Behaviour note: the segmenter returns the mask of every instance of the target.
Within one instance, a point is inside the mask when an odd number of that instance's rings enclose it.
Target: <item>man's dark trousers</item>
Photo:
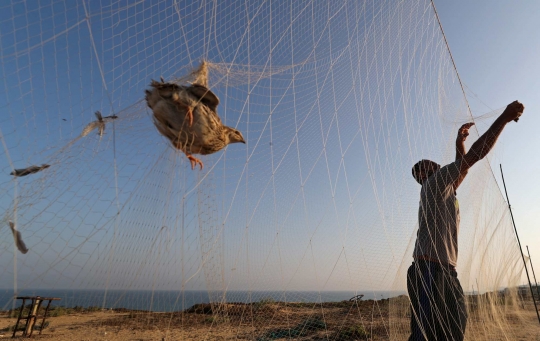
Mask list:
[[[411,335],[408,341],[463,341],[467,319],[467,315],[462,288],[457,277],[457,273],[453,267],[443,265],[439,263],[423,260],[416,260],[409,268],[407,274],[407,286],[412,309],[411,314]]]

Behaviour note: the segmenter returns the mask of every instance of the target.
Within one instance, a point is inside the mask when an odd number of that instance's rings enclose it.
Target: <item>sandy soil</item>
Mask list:
[[[185,312],[171,313],[154,313],[130,311],[105,311],[72,313],[61,316],[48,318],[49,325],[39,336],[39,331],[34,331],[34,339],[67,340],[193,340],[256,340],[260,341],[281,340],[351,340],[360,339],[365,340],[369,335],[374,340],[387,340],[388,328],[388,300],[376,301],[332,303],[316,304],[279,302],[247,305],[243,304],[227,304],[212,312],[210,305],[199,305]],[[5,313],[0,319],[0,331],[15,325],[17,318],[8,318]],[[10,338],[12,332],[4,331],[0,333],[5,338]],[[20,330],[16,335],[22,335]]]
[[[337,341],[354,340],[390,340],[390,333],[393,340],[406,340],[408,332],[408,316],[392,317],[392,324],[388,320],[389,300],[375,301],[347,302],[317,304],[276,302],[248,305],[230,303],[213,310],[209,305],[198,305],[187,311],[174,313],[154,313],[131,311],[67,311],[65,315],[47,318],[49,325],[39,336],[39,331],[34,331],[33,338],[64,341],[70,340],[135,340],[140,341],[145,340],[249,340],[260,341],[283,340],[333,340]],[[488,324],[486,318],[476,313],[470,314],[466,340],[503,340],[540,341],[540,328],[534,312],[527,307],[517,315],[510,313],[504,318],[504,322],[498,321]],[[11,338],[12,333],[5,329],[14,325],[17,319],[8,317],[5,312],[0,320],[0,338]]]

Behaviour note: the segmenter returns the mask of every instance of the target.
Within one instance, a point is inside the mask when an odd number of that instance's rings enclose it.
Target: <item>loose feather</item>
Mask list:
[[[118,118],[118,116],[114,115],[103,117],[100,111],[96,111],[95,114],[97,120],[90,123],[86,125],[82,132],[80,136],[83,137],[87,136],[89,133],[96,129],[98,129],[98,134],[100,137],[103,136],[105,128],[106,123],[110,122],[113,120]]]
[[[21,233],[15,228],[15,224],[11,221],[9,221],[9,225],[12,232],[17,249],[23,254],[27,254],[28,250],[22,238]]]

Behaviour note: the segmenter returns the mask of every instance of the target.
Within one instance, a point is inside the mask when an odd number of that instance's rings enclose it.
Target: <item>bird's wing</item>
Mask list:
[[[194,96],[199,100],[205,105],[209,107],[212,111],[216,111],[220,101],[218,97],[210,90],[206,87],[198,84],[193,84],[185,90]]]
[[[20,232],[16,230],[15,225],[12,221],[9,221],[9,225],[13,235],[17,248],[21,253],[25,254],[29,251],[28,250],[23,240]]]
[[[191,130],[193,130],[197,136],[206,136],[209,134],[213,134],[221,131],[223,126],[220,118],[215,111],[211,110],[208,106],[200,105],[202,106],[197,106],[193,113],[194,113],[195,118],[194,120],[195,122]]]
[[[98,121],[102,121],[103,120],[102,115],[100,111],[96,111],[95,113],[95,117],[96,116]]]
[[[210,110],[209,117],[211,121],[212,126],[216,128],[223,126],[221,119],[215,110]]]
[[[118,118],[118,116],[114,115],[109,116],[103,117],[103,121],[106,123],[110,122]]]
[[[99,126],[99,121],[95,121],[90,123],[82,130],[81,137],[85,137],[86,136],[95,129]]]
[[[204,112],[204,116],[206,117],[206,123],[211,131],[215,131],[219,127],[223,125],[221,120],[217,113],[217,106],[219,103],[219,99],[212,91],[205,87],[198,84],[194,84],[187,88],[186,89],[187,92],[198,99],[204,106],[198,106],[198,110],[202,113]]]
[[[174,130],[168,122],[161,120],[163,119],[155,116],[154,115],[153,120],[155,126],[160,133],[162,135],[168,139],[174,148],[181,150],[186,152],[186,144],[182,138],[186,136],[185,132],[179,131]]]

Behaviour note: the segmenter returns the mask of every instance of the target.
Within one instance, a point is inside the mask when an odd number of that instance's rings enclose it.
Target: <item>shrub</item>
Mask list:
[[[335,340],[339,341],[354,340],[364,340],[370,338],[370,334],[363,326],[359,324],[355,324],[355,325],[345,327],[339,331],[337,333]]]

